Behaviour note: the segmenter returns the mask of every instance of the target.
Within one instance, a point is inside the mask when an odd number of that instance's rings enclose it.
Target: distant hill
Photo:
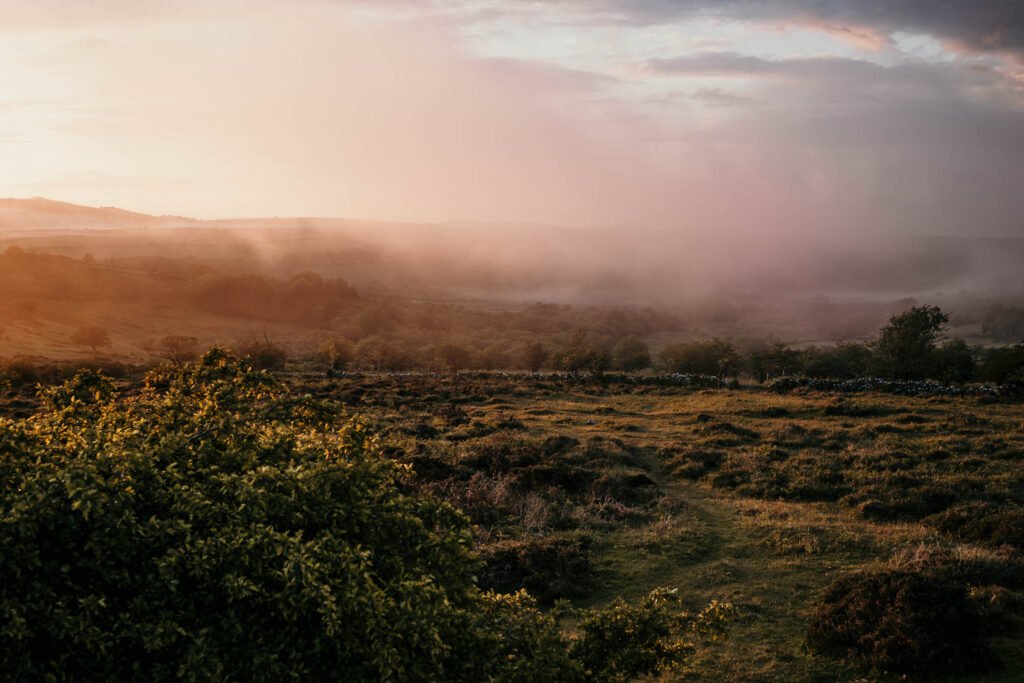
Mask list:
[[[113,229],[122,228],[167,227],[193,225],[199,222],[194,219],[175,216],[153,216],[112,207],[90,207],[36,197],[27,199],[0,198],[0,231],[21,233],[44,230]]]

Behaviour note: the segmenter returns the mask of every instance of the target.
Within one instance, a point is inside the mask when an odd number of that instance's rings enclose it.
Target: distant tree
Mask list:
[[[949,316],[936,306],[923,305],[893,316],[873,344],[876,368],[881,374],[896,379],[920,379],[928,376],[933,369],[934,357],[938,342],[942,338]]]
[[[324,364],[331,370],[342,370],[354,360],[355,352],[353,345],[348,340],[342,339],[331,339],[321,343],[317,350],[316,356],[319,361]]]
[[[738,374],[741,368],[741,358],[733,344],[714,338],[708,341],[681,343],[668,346],[658,355],[663,368],[670,372],[712,375],[721,379]]]
[[[555,369],[564,371],[574,376],[585,370],[599,377],[611,366],[611,354],[605,349],[598,348],[587,341],[587,329],[579,329],[572,335],[564,346],[552,356],[552,365]]]
[[[648,345],[636,336],[628,336],[623,338],[617,343],[612,352],[614,365],[616,369],[629,372],[641,370],[651,366],[651,358]]]
[[[801,355],[799,351],[795,350],[780,342],[774,342],[773,344],[754,349],[749,352],[747,358],[748,371],[760,382],[764,382],[771,378],[796,374],[801,370]]]
[[[98,353],[98,348],[108,346],[112,343],[108,333],[105,328],[98,326],[85,326],[77,329],[71,336],[71,342],[76,345],[90,347],[94,354]]]
[[[356,361],[362,367],[376,371],[381,371],[389,368],[392,364],[397,351],[392,344],[376,336],[369,336],[359,341],[356,345],[354,351]]]
[[[192,362],[198,358],[199,342],[196,337],[187,336],[169,335],[158,341],[156,348],[158,356],[176,365],[182,365],[188,362]]]
[[[539,342],[534,341],[527,343],[522,352],[523,360],[525,366],[530,372],[535,373],[539,371],[544,365],[548,358],[548,353],[544,346]]]

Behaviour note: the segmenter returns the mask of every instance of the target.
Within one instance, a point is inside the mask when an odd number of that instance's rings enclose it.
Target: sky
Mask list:
[[[859,234],[1024,236],[1024,4],[1016,0],[558,0],[470,0],[463,2],[413,0],[0,0],[0,196],[42,196],[79,203],[200,217],[329,216],[410,221],[478,221],[659,228],[694,235],[728,234],[736,239]]]

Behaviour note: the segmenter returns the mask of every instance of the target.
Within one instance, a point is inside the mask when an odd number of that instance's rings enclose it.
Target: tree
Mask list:
[[[634,336],[628,336],[623,338],[617,343],[612,352],[615,367],[619,370],[630,372],[641,370],[651,365],[651,358],[648,346],[644,341]]]
[[[328,369],[336,371],[345,369],[353,360],[355,355],[355,350],[351,342],[345,339],[330,339],[320,344],[316,355],[318,360],[326,365]]]
[[[587,333],[586,329],[579,329],[571,336],[565,345],[552,358],[552,364],[555,369],[564,371],[574,376],[585,370],[599,377],[607,370],[611,363],[611,354],[606,350],[595,347],[587,341]]]
[[[394,369],[400,365],[400,353],[398,348],[391,342],[376,336],[369,336],[359,341],[356,345],[354,351],[356,361],[363,367],[375,371],[381,371]]]
[[[199,341],[196,337],[186,336],[169,335],[161,339],[157,344],[157,352],[160,357],[175,365],[179,365],[196,360],[198,356]]]
[[[764,382],[771,378],[796,374],[801,368],[800,353],[781,342],[775,342],[768,346],[752,349],[748,355],[747,363],[749,372],[760,382]]]
[[[94,354],[98,353],[98,348],[108,346],[112,343],[107,331],[103,327],[97,326],[85,326],[77,329],[71,337],[71,343],[81,346],[89,346]]]
[[[548,358],[548,353],[544,346],[539,342],[534,341],[527,343],[523,350],[522,355],[524,364],[530,372],[536,373],[541,369]]]
[[[893,316],[873,344],[876,367],[881,374],[894,379],[921,379],[927,377],[933,368],[934,356],[938,341],[942,338],[949,316],[936,306],[923,305]]]
[[[741,359],[734,346],[728,342],[715,338],[709,341],[682,343],[667,346],[658,356],[664,368],[669,372],[697,374],[716,376],[720,380],[728,376],[733,376],[740,371]]]

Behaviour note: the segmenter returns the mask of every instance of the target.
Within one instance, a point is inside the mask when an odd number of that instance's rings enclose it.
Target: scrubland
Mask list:
[[[1024,610],[1024,473],[1024,418],[1019,401],[982,396],[902,396],[885,393],[690,387],[637,382],[626,376],[594,377],[521,373],[328,373],[297,370],[275,376],[284,399],[333,406],[326,428],[356,414],[379,440],[378,457],[403,469],[402,494],[450,503],[467,517],[478,588],[508,595],[524,588],[571,642],[587,612],[564,613],[565,601],[581,610],[609,609],[618,598],[636,606],[657,588],[676,592],[679,610],[696,615],[709,605],[723,605],[721,637],[696,639],[643,676],[664,680],[822,681],[827,680],[1018,680],[1024,670],[1020,625]],[[50,405],[14,392],[3,403],[5,414],[30,423]],[[130,373],[116,382],[116,401],[129,402],[151,390]]]

